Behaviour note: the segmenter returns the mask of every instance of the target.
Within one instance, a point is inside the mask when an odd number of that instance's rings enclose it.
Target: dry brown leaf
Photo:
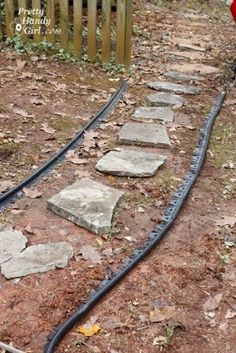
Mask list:
[[[32,199],[34,199],[38,198],[42,196],[42,193],[36,189],[24,188],[23,187],[23,191],[26,197],[28,197]]]
[[[14,183],[10,181],[0,181],[0,194],[6,192],[14,186]]]
[[[82,256],[84,259],[92,261],[94,263],[101,263],[101,257],[102,257],[100,253],[99,253],[97,249],[90,245],[85,245],[81,247],[80,252],[82,255]]]
[[[31,227],[31,226],[30,222],[25,228],[25,231],[30,234],[34,234],[34,232]]]
[[[42,126],[41,130],[42,130],[47,133],[50,134],[54,134],[56,130],[49,126],[47,122],[43,123]]]
[[[169,320],[174,314],[176,310],[175,307],[176,306],[167,306],[163,308],[156,308],[150,312],[149,317],[150,321],[153,323],[160,322],[165,320]]]
[[[236,311],[232,311],[231,309],[228,309],[226,314],[225,317],[227,319],[231,319],[236,317]]]
[[[203,306],[204,312],[212,311],[217,309],[223,297],[223,294],[221,293],[219,293],[214,296],[210,296],[205,302]]]
[[[30,114],[29,113],[22,109],[16,108],[14,108],[14,112],[19,115],[26,118],[30,117],[34,117],[34,115]]]
[[[236,217],[230,216],[224,216],[220,217],[223,219],[220,220],[215,222],[217,226],[223,227],[224,226],[229,225],[230,227],[234,227],[234,226],[236,223]]]

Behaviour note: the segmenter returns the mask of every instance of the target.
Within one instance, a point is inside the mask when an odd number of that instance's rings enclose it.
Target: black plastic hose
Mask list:
[[[198,176],[202,167],[206,154],[213,125],[216,118],[220,112],[223,104],[226,93],[222,92],[217,98],[212,110],[205,120],[201,129],[200,130],[200,137],[196,149],[195,149],[189,171],[181,185],[177,189],[164,214],[164,217],[161,223],[156,225],[152,231],[147,242],[143,248],[135,251],[122,268],[108,279],[102,281],[99,288],[90,296],[86,302],[79,307],[77,311],[68,318],[63,324],[58,327],[49,335],[47,344],[44,349],[44,353],[53,353],[56,347],[62,339],[74,325],[86,315],[98,302],[102,298],[121,280],[158,244],[173,224]]]
[[[41,178],[47,174],[59,164],[65,157],[66,153],[70,150],[74,148],[83,141],[86,132],[96,128],[103,120],[105,120],[124,93],[128,86],[128,81],[124,80],[118,89],[104,106],[69,142],[49,160],[41,166],[33,173],[17,185],[7,192],[0,196],[0,210],[6,207],[9,203],[14,201],[18,198],[22,196],[22,189],[34,183]]]

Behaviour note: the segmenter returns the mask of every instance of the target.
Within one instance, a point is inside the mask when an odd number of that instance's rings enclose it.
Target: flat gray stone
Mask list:
[[[185,50],[186,49],[191,51],[204,52],[205,52],[207,48],[205,47],[205,43],[204,43],[198,39],[194,39],[192,40],[190,39],[174,38],[173,41],[174,44],[181,49]]]
[[[96,169],[104,173],[108,173],[114,175],[122,176],[139,177],[149,177],[154,175],[157,171],[159,167],[163,164],[166,159],[166,157],[153,153],[142,152],[126,150],[119,150],[117,151],[112,151],[108,153],[100,159],[96,166]]]
[[[21,277],[25,276],[29,274],[47,272],[45,271],[53,270],[57,268],[63,268],[67,266],[69,260],[73,255],[73,250],[71,244],[64,242],[60,242],[56,243],[46,244],[33,245],[29,247],[21,253],[10,260],[1,265],[1,272],[7,279]]]
[[[191,63],[193,64],[187,64],[183,65],[179,64],[175,64],[170,67],[170,70],[182,72],[180,73],[199,73],[202,75],[206,75],[215,74],[220,72],[219,68],[210,66],[209,65],[197,64]]]
[[[19,254],[26,247],[27,239],[20,231],[14,230],[6,230],[1,232],[0,233],[0,264],[1,264],[9,260],[13,257]]]
[[[170,55],[183,59],[188,59],[193,61],[194,60],[200,60],[204,59],[204,54],[199,52],[185,51],[169,51],[165,53],[169,55]]]
[[[134,123],[126,123],[119,132],[119,142],[121,143],[153,146],[166,148],[170,146],[170,142],[165,125],[156,124]]]
[[[180,107],[185,104],[185,99],[177,95],[162,92],[160,93],[152,94],[147,96],[147,101],[153,106],[178,106]]]
[[[159,91],[170,91],[176,93],[191,95],[193,95],[198,94],[202,92],[202,89],[198,87],[192,86],[187,86],[179,84],[172,83],[164,81],[162,82],[152,82],[148,83],[148,87]]]
[[[82,227],[83,227],[96,234],[108,233],[111,227],[113,212],[119,200],[123,195],[123,192],[94,181],[87,178],[83,178],[69,186],[53,197],[48,202],[48,208],[52,211],[64,218]]]
[[[164,74],[163,76],[168,79],[172,79],[178,81],[189,81],[187,82],[194,81],[203,81],[203,78],[198,76],[188,74],[184,74],[176,71],[169,71],[165,73]]]
[[[136,109],[134,115],[133,113],[132,119],[146,122],[147,121],[153,121],[153,122],[161,120],[164,121],[173,122],[174,117],[174,113],[170,108],[166,107],[140,107]]]

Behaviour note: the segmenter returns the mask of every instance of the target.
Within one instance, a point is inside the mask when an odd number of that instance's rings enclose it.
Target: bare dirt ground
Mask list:
[[[226,8],[205,1],[177,2],[139,1],[135,8],[134,33],[133,74],[130,79],[130,89],[108,120],[95,132],[90,135],[82,146],[49,176],[34,188],[38,193],[38,197],[24,197],[0,215],[1,228],[10,227],[22,230],[28,239],[28,245],[64,240],[71,241],[75,251],[75,257],[66,269],[28,276],[19,280],[7,280],[0,276],[0,341],[10,343],[27,353],[41,353],[49,332],[69,316],[88,296],[111,271],[115,271],[136,248],[143,244],[153,226],[158,222],[174,190],[188,170],[201,124],[220,90],[230,89],[222,111],[216,122],[204,167],[198,180],[174,226],[159,246],[109,294],[94,309],[65,339],[56,352],[85,353],[149,353],[160,352],[206,353],[236,352],[236,242],[235,221],[236,215],[235,192],[236,175],[235,142],[236,93],[229,67],[235,57],[235,29]],[[29,58],[17,56],[12,50],[4,49],[0,53],[0,104],[0,182],[15,183],[44,161],[79,130],[86,120],[100,108],[118,85],[115,74],[111,81],[103,69],[89,65],[83,67],[45,61],[32,62]],[[162,74],[173,64],[187,64],[192,62],[199,62],[220,68],[219,74],[212,75],[201,84],[205,92],[197,97],[187,97],[187,104],[178,110],[177,119],[167,127],[172,140],[171,150],[159,151],[169,158],[164,166],[154,178],[140,180],[107,176],[95,171],[94,166],[103,153],[117,146],[117,132],[124,123],[129,120],[134,108],[146,103],[145,95],[153,91],[146,88],[146,81],[160,79]],[[123,190],[126,194],[115,216],[111,234],[98,237],[52,214],[46,207],[47,199],[72,182],[85,176]],[[174,37],[197,39],[209,48],[202,59],[180,59],[166,52],[176,50]],[[102,330],[89,338],[79,332],[79,326],[89,321],[97,324]],[[82,245],[91,245],[97,253],[100,261],[87,260],[80,251]],[[183,124],[182,112],[189,117]]]

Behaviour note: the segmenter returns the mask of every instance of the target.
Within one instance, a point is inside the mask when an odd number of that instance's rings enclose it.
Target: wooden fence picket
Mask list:
[[[6,31],[7,37],[13,37],[14,33],[14,11],[13,0],[5,0],[5,4],[6,20]]]
[[[117,63],[129,66],[131,58],[132,18],[132,6],[133,0],[102,0],[98,1],[102,6],[101,13],[97,11],[98,0],[91,0],[87,0],[87,46],[88,60],[95,61],[98,50],[102,52],[102,60],[105,64],[110,61],[114,45],[110,45],[115,38],[111,30],[113,17],[111,10],[113,4],[116,3],[116,19],[115,23],[116,33],[115,53]],[[47,0],[45,3],[40,0],[31,0],[32,8],[35,12],[32,16],[33,21],[32,25],[34,42],[39,42],[46,37],[47,41],[56,44],[60,29],[60,46],[67,51],[70,49],[76,57],[80,58],[82,57],[84,41],[83,40],[83,33],[85,18],[83,12],[83,0],[74,0],[73,5],[70,9],[73,10],[73,26],[70,28],[69,18],[69,0]],[[16,34],[14,19],[14,8],[15,0],[5,0],[5,17],[6,29],[3,34],[3,27],[0,20],[0,40],[3,35],[11,37]],[[23,11],[17,15],[18,21],[21,25],[21,30],[19,30],[20,37],[24,41],[32,39],[30,24],[24,22],[27,16]],[[17,0],[18,8],[23,8],[27,10],[28,0]],[[44,20],[45,15],[47,23],[41,24],[39,20]],[[42,15],[38,11],[42,9],[47,12]],[[24,29],[29,26],[29,35]],[[59,4],[59,14],[55,7]],[[46,8],[42,6],[46,3]],[[46,34],[42,31],[46,29]],[[59,29],[56,27],[59,23]],[[16,29],[20,28],[19,24]],[[56,18],[57,13],[59,17]]]
[[[34,35],[34,41],[37,43],[41,41],[41,32],[40,30],[41,26],[38,22],[40,19],[41,18],[39,14],[37,13],[36,12],[34,16],[33,14],[34,25],[33,23]],[[36,10],[40,10],[41,8],[41,1],[39,0],[32,0],[32,9]]]
[[[61,31],[60,40],[61,46],[64,50],[68,50],[69,42],[69,15],[68,10],[69,12],[68,4],[68,0],[60,0],[60,27]]]
[[[47,30],[47,36],[46,34],[47,40],[47,41],[51,43],[55,43],[55,31],[54,33],[55,27],[55,0],[49,0],[48,2],[47,0],[46,17],[49,21],[50,20]]]
[[[111,1],[109,0],[103,0],[102,5],[102,58],[105,63],[109,62],[111,53],[111,43],[110,45],[111,37]]]
[[[24,19],[25,17],[24,12],[20,11],[19,16],[21,27],[22,25],[20,32],[20,36],[22,41],[26,41],[28,37],[26,33],[25,32],[25,26]],[[26,0],[18,0],[18,6],[19,10],[22,9],[26,9]]]
[[[73,2],[73,45],[74,53],[76,57],[81,58],[82,56],[82,23],[83,13],[82,15],[83,6],[82,1],[84,0],[77,0]]]
[[[96,57],[97,48],[96,33],[97,10],[97,1],[95,0],[87,0],[88,2],[88,59],[91,61],[95,61]]]

